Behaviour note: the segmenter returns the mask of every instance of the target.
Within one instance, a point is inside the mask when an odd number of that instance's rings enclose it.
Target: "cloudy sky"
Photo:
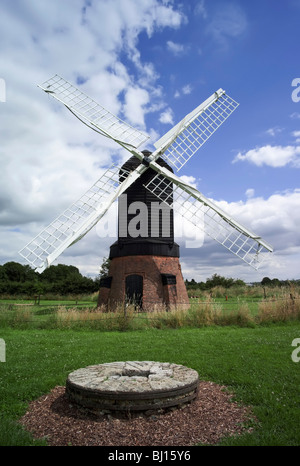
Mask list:
[[[0,237],[0,264],[10,261],[24,262],[17,252],[91,186],[111,162],[128,157],[111,141],[90,130],[36,86],[57,73],[73,83],[113,113],[151,136],[148,148],[175,124],[220,87],[241,104],[235,112],[178,174],[194,183],[201,192],[272,245],[275,251],[270,261],[257,273],[219,245],[206,242],[199,248],[189,247],[194,232],[181,232],[177,239],[181,247],[181,263],[184,277],[201,281],[215,273],[228,277],[241,278],[248,282],[261,280],[265,276],[283,279],[300,278],[299,264],[300,260],[300,84],[299,47],[300,0],[187,0],[0,0]],[[109,217],[75,245],[64,252],[55,263],[75,264],[85,276],[95,276],[115,239],[112,229],[114,208]]]

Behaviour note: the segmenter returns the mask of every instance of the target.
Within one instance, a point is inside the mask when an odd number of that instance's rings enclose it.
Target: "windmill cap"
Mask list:
[[[151,151],[147,150],[143,150],[142,153],[144,155],[147,157],[151,155],[153,153]]]

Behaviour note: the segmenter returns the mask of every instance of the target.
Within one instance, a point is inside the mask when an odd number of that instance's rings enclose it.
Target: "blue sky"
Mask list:
[[[0,20],[0,161],[0,264],[11,260],[23,262],[17,251],[92,185],[113,160],[128,157],[115,144],[84,127],[61,106],[57,105],[36,86],[57,73],[74,83],[106,108],[151,136],[150,146],[190,111],[221,87],[241,105],[235,112],[178,174],[197,184],[198,189],[229,213],[274,246],[275,251],[269,263],[257,273],[217,245],[205,244],[199,249],[186,248],[184,238],[178,238],[181,248],[181,263],[184,277],[203,280],[215,273],[248,281],[259,281],[265,276],[283,279],[299,278],[300,240],[300,190],[299,179],[300,157],[300,93],[299,38],[300,0],[190,0],[186,1],[150,0],[51,0],[2,0]],[[84,275],[95,276],[115,237],[103,237],[100,224],[79,243],[65,252],[56,263],[76,265]]]

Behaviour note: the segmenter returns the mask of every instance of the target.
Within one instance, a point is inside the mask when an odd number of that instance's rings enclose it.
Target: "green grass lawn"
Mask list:
[[[0,446],[37,445],[42,442],[36,442],[19,426],[17,421],[26,411],[29,402],[48,392],[57,385],[64,385],[67,375],[75,369],[89,365],[120,360],[151,360],[172,362],[185,365],[197,370],[201,380],[208,380],[225,385],[234,392],[236,400],[246,405],[251,405],[258,422],[252,432],[239,437],[224,439],[221,445],[253,445],[300,446],[300,364],[291,360],[293,338],[300,338],[300,322],[296,322],[275,324],[250,328],[226,327],[181,328],[160,330],[151,328],[139,331],[115,332],[101,332],[93,330],[49,330],[0,328],[0,338],[4,339],[6,344],[6,362],[0,362]]]

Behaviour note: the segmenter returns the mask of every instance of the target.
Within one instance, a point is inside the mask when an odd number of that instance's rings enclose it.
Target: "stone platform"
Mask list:
[[[148,411],[152,412],[164,410],[173,407],[179,407],[186,403],[191,401],[196,397],[199,381],[198,373],[194,370],[181,365],[148,361],[128,361],[126,362],[116,362],[90,366],[76,370],[69,374],[66,383],[66,393],[70,401],[96,414],[142,412]]]

